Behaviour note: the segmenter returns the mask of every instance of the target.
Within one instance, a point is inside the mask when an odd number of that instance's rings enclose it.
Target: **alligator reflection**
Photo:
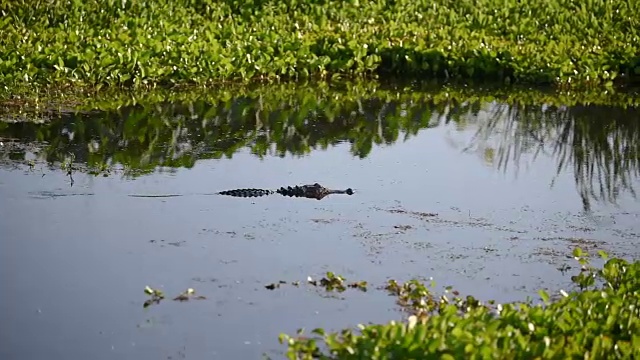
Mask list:
[[[571,166],[585,209],[589,209],[591,200],[615,201],[619,191],[626,190],[633,194],[632,179],[640,174],[640,111],[636,108],[590,105],[563,107],[513,104],[509,106],[495,103],[493,93],[476,95],[468,89],[461,100],[451,94],[451,89],[428,92],[408,91],[404,92],[380,90],[346,95],[338,90],[301,88],[293,90],[289,89],[284,93],[261,91],[234,97],[228,94],[179,102],[112,106],[112,110],[58,114],[46,123],[0,123],[0,141],[5,142],[0,151],[0,162],[23,162],[32,157],[54,164],[65,161],[71,154],[77,164],[92,169],[103,169],[112,164],[123,165],[128,176],[135,176],[152,171],[159,167],[192,167],[198,159],[231,158],[238,149],[249,148],[254,155],[261,157],[268,155],[301,155],[347,141],[354,156],[365,158],[376,144],[393,144],[402,136],[405,140],[423,129],[454,123],[459,128],[477,129],[476,135],[467,149],[482,150],[504,170],[512,163],[519,163],[521,154],[545,152],[556,158],[558,173]]]

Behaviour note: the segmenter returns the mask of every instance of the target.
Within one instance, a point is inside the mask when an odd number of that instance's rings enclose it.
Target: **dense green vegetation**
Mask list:
[[[153,171],[159,167],[193,167],[198,159],[231,158],[237,152],[247,149],[257,156],[303,156],[315,149],[323,149],[345,142],[349,143],[353,155],[364,158],[379,146],[405,140],[432,127],[455,124],[458,129],[475,128],[478,134],[466,147],[468,151],[476,151],[485,161],[488,153],[494,165],[505,170],[520,163],[522,155],[543,153],[556,159],[558,172],[572,171],[586,210],[592,200],[614,201],[622,191],[634,191],[631,180],[640,175],[640,96],[623,93],[544,93],[539,91],[498,88],[479,90],[466,87],[405,87],[389,84],[383,85],[368,81],[363,83],[332,84],[316,83],[306,86],[283,84],[251,88],[233,87],[191,92],[162,90],[148,92],[110,93],[84,98],[74,111],[58,112],[48,100],[41,99],[39,111],[34,104],[7,108],[0,118],[21,122],[0,122],[0,138],[5,144],[0,150],[0,161],[25,162],[30,152],[37,152],[36,159],[52,164],[69,162],[71,153],[78,167],[90,170],[123,167],[125,174],[132,176]]]
[[[571,279],[580,287],[579,291],[561,292],[559,298],[552,299],[543,289],[539,292],[543,303],[526,302],[505,304],[482,303],[471,296],[463,298],[453,290],[438,296],[422,283],[414,280],[401,284],[391,280],[385,288],[398,299],[398,304],[409,312],[408,321],[392,322],[388,324],[360,325],[358,331],[346,328],[338,333],[329,333],[322,329],[315,329],[313,337],[281,335],[280,340],[288,346],[288,359],[471,359],[631,359],[640,357],[640,262],[628,262],[622,259],[608,259],[602,268],[592,267],[579,248],[573,253],[583,265],[583,271]],[[607,254],[600,253],[606,260]]]
[[[496,79],[527,83],[609,85],[622,78],[632,80],[640,75],[640,1],[562,0],[519,1],[515,0],[442,0],[348,1],[326,0],[303,1],[170,0],[145,1],[141,0],[45,1],[17,0],[0,3],[0,82],[5,97],[35,86],[119,86],[197,83],[202,84],[227,80],[272,79],[311,77],[360,76],[387,74],[424,78]]]

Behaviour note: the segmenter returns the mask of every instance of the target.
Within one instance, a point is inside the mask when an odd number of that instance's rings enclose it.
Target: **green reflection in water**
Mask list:
[[[6,119],[24,118],[38,121],[0,122],[0,137],[4,144],[0,150],[0,158],[5,163],[23,162],[34,154],[37,159],[54,165],[66,161],[71,154],[79,166],[86,169],[103,169],[116,164],[123,166],[126,176],[137,176],[160,168],[192,167],[198,159],[231,158],[238,150],[248,148],[256,156],[303,156],[315,149],[325,149],[341,142],[349,142],[353,156],[364,158],[377,146],[405,140],[428,128],[448,124],[474,131],[476,136],[465,148],[481,151],[487,161],[505,171],[520,162],[522,154],[548,153],[557,160],[557,172],[573,171],[577,187],[588,210],[592,199],[614,201],[622,190],[633,192],[632,179],[640,174],[639,153],[640,100],[633,94],[560,94],[529,90],[500,88],[479,90],[467,87],[407,86],[394,84],[362,83],[334,84],[316,83],[312,84],[281,84],[248,88],[229,87],[212,90],[161,90],[140,94],[114,93],[82,98],[71,110],[57,111],[50,100],[38,111],[16,112],[17,107],[4,106],[1,115]],[[19,109],[29,109],[29,104],[21,104]]]

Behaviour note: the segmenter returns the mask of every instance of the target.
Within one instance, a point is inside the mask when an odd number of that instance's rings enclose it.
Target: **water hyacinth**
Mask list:
[[[530,358],[545,359],[568,358],[596,359],[605,358],[626,359],[637,358],[640,354],[640,305],[640,263],[614,258],[607,261],[602,268],[592,268],[584,257],[580,256],[579,261],[586,268],[580,273],[597,280],[598,284],[586,284],[583,278],[573,280],[583,291],[572,291],[550,301],[547,292],[539,291],[544,304],[521,303],[511,304],[484,304],[468,296],[464,299],[457,296],[452,300],[436,297],[423,283],[413,280],[403,284],[393,283],[386,287],[410,313],[406,321],[360,325],[357,331],[346,329],[339,332],[329,332],[319,328],[312,331],[312,337],[281,335],[279,341],[287,346],[287,358],[292,359],[457,359],[461,358],[482,359],[501,359]],[[608,254],[600,254],[605,260]]]
[[[128,0],[59,1],[50,3],[17,0],[0,4],[0,84],[5,89],[28,85],[138,86],[193,83],[200,84],[232,80],[349,77],[375,76],[389,74],[421,78],[491,79],[534,84],[591,85],[613,85],[616,80],[637,80],[640,70],[640,1],[570,0],[544,0],[533,2],[486,0],[307,1],[165,0],[152,1]]]

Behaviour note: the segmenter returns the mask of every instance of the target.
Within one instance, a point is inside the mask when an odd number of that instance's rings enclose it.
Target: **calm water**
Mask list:
[[[376,288],[389,279],[433,278],[441,286],[452,285],[464,294],[501,301],[524,300],[542,288],[556,291],[571,288],[569,277],[578,270],[570,255],[575,246],[637,260],[640,207],[633,190],[639,185],[640,111],[593,106],[560,108],[539,106],[509,107],[499,102],[476,101],[463,103],[405,94],[385,98],[374,94],[348,95],[302,89],[278,97],[242,95],[217,102],[210,99],[149,106],[133,105],[110,111],[53,114],[43,123],[0,123],[0,277],[4,294],[0,314],[0,358],[5,359],[211,359],[283,357],[277,334],[321,327],[334,330],[369,322],[383,322],[402,317],[389,296]],[[355,195],[332,195],[320,200],[274,196],[249,199],[210,195],[218,191],[239,188],[271,189],[315,182],[335,189],[355,188]],[[371,286],[366,294],[352,289],[338,295],[305,284],[306,277],[320,278],[328,270],[352,280],[367,280]],[[164,290],[168,299],[143,309],[145,285]],[[170,300],[189,286],[208,299],[179,302]],[[302,282],[298,288],[287,284],[270,292],[264,285],[281,280]],[[76,166],[70,177],[60,165],[67,160]],[[130,195],[171,195],[177,197],[135,197]]]

